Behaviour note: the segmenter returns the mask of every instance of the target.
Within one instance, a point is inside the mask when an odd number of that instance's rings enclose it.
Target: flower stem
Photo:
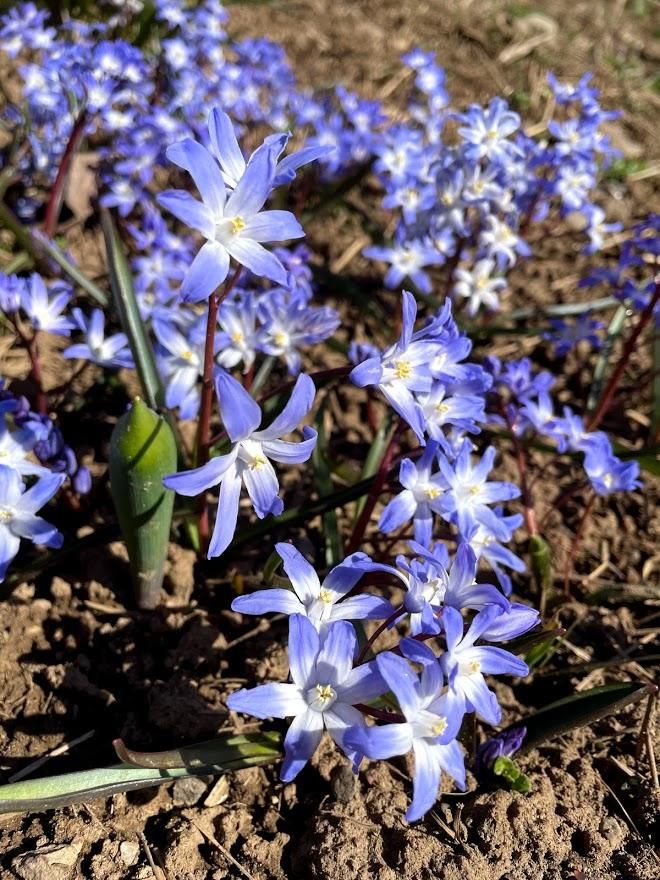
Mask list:
[[[360,703],[354,705],[354,707],[364,714],[385,722],[397,722],[402,723],[406,720],[404,716],[398,713],[379,709]]]
[[[360,665],[364,660],[367,653],[378,637],[400,617],[405,611],[403,604],[395,609],[393,613],[385,620],[380,624],[374,632],[364,644],[359,654],[355,663],[356,666]]]
[[[357,550],[361,543],[377,501],[382,491],[390,470],[400,437],[405,427],[403,422],[400,420],[393,431],[368,495],[367,500],[352,533],[346,548],[346,555],[350,555]]]
[[[213,400],[213,378],[215,359],[215,343],[218,307],[230,293],[236,284],[243,269],[240,264],[220,292],[213,292],[209,298],[208,305],[204,355],[201,401],[196,443],[196,468],[208,463],[210,446],[210,428]],[[198,498],[197,505],[198,528],[201,548],[205,551],[209,538],[209,528],[207,498],[205,490]]]
[[[44,233],[49,239],[53,238],[61,207],[64,189],[72,161],[84,134],[86,119],[86,111],[83,109],[78,116],[72,130],[60,163],[47,205],[44,226]]]
[[[658,277],[655,284],[655,290],[649,302],[642,312],[636,325],[626,342],[621,356],[606,386],[595,410],[587,424],[587,430],[594,431],[599,425],[611,406],[612,400],[633,352],[636,347],[637,340],[646,326],[652,318],[656,307],[660,301],[660,277]]]

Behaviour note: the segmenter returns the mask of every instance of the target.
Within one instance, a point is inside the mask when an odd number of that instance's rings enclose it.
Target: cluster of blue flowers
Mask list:
[[[489,358],[489,365],[492,371],[496,388],[504,402],[506,417],[500,420],[509,425],[518,437],[536,437],[553,442],[561,453],[582,453],[584,471],[591,486],[598,495],[605,496],[616,492],[629,491],[641,485],[639,478],[639,465],[637,461],[623,461],[614,454],[611,442],[604,431],[587,429],[584,418],[569,407],[564,405],[561,416],[556,413],[550,390],[555,383],[553,376],[545,370],[534,374],[530,359],[525,358],[502,365],[497,358]]]
[[[582,453],[585,476],[599,496],[638,487],[638,463],[621,461],[604,432],[588,430],[582,417],[567,406],[558,415],[550,393],[555,380],[549,372],[534,373],[529,359],[477,362],[457,314],[498,309],[511,267],[533,253],[525,235],[530,224],[580,213],[589,254],[599,249],[605,234],[615,230],[595,201],[598,170],[615,154],[601,128],[614,115],[602,109],[587,76],[572,88],[548,77],[556,111],[539,137],[525,133],[519,115],[500,97],[458,113],[451,105],[443,71],[433,54],[414,49],[402,58],[414,81],[403,118],[389,119],[380,102],[364,100],[340,86],[321,98],[299,89],[281,47],[267,40],[228,40],[225,11],[218,1],[156,0],[153,7],[162,49],[157,55],[113,36],[114,23],[90,25],[70,18],[56,32],[35,5],[27,2],[0,19],[0,41],[22,77],[24,104],[4,108],[4,122],[15,138],[5,149],[27,186],[16,206],[21,217],[32,224],[45,198],[27,194],[50,188],[76,131],[98,155],[99,203],[118,212],[130,247],[138,304],[166,390],[166,405],[185,420],[199,416],[206,344],[222,431],[200,467],[166,476],[165,486],[187,497],[219,489],[208,557],[224,554],[235,538],[243,486],[257,517],[278,516],[285,509],[275,465],[303,465],[315,450],[318,432],[305,424],[317,392],[306,361],[309,347],[330,338],[340,325],[337,310],[315,304],[311,253],[304,245],[286,246],[305,235],[279,188],[293,183],[299,171],[325,182],[371,166],[383,185],[383,206],[398,213],[393,241],[372,245],[363,254],[388,264],[384,285],[398,291],[406,281],[430,302],[437,267],[445,266],[448,296],[419,324],[416,296],[403,290],[401,335],[383,351],[370,342],[349,341],[350,382],[383,397],[399,421],[396,438],[409,426],[414,445],[399,462],[400,490],[380,511],[378,530],[408,540],[407,552],[386,563],[355,551],[320,580],[314,568],[290,543],[276,546],[292,589],[277,587],[239,597],[231,607],[244,614],[288,614],[290,681],[239,691],[229,698],[229,708],[261,717],[293,718],[286,737],[282,779],[292,780],[311,757],[325,729],[353,763],[414,753],[414,797],[406,818],[416,821],[435,803],[442,771],[464,788],[465,764],[457,736],[466,712],[498,725],[502,710],[484,675],[527,675],[527,664],[501,646],[539,624],[537,611],[512,599],[511,572],[524,572],[524,561],[508,547],[524,517],[503,507],[521,494],[512,482],[491,479],[497,448],[474,442],[484,429],[504,425],[518,439],[552,440],[559,452]],[[36,515],[70,476],[74,492],[89,491],[91,481],[48,414],[32,412],[28,401],[2,389],[0,403],[0,581],[24,538],[55,548],[63,542],[59,531]],[[0,274],[0,307],[33,358],[41,332],[74,338],[62,354],[107,369],[133,368],[128,340],[99,308],[86,312],[74,304],[72,288],[34,273],[28,278]],[[658,283],[645,275],[648,254],[660,255],[660,217],[652,215],[624,246],[618,267],[590,274],[584,284],[606,283],[637,310],[647,309]],[[560,357],[583,338],[597,348],[602,325],[586,312],[573,323],[555,322],[548,335]],[[279,414],[267,419],[255,397],[276,361],[294,379]],[[376,635],[395,626],[407,628],[396,648],[373,655]],[[384,622],[360,651],[354,621]],[[180,188],[159,189],[168,172],[179,185],[190,176],[199,198]],[[366,591],[363,583],[382,580],[398,603]],[[304,146],[288,152],[289,127],[308,133]],[[246,147],[256,125],[271,131],[256,149]],[[221,299],[214,327],[200,304],[213,304]],[[490,569],[498,585],[479,580]],[[511,741],[492,748],[510,754]]]
[[[464,755],[457,738],[465,712],[473,712],[490,725],[501,720],[501,709],[484,676],[492,674],[527,675],[527,664],[498,645],[532,629],[538,622],[538,613],[525,605],[509,602],[495,586],[476,583],[477,560],[470,546],[462,543],[451,564],[443,544],[432,553],[413,545],[413,558],[397,557],[397,567],[373,562],[363,553],[354,553],[330,571],[322,583],[311,564],[291,544],[278,544],[277,550],[293,589],[268,589],[235,599],[231,608],[246,614],[283,613],[289,615],[290,683],[270,683],[233,693],[227,701],[230,709],[259,717],[293,718],[286,735],[282,779],[290,782],[316,751],[325,729],[357,770],[363,758],[384,759],[413,752],[415,760],[413,801],[405,816],[409,822],[421,818],[436,802],[442,771],[449,775],[461,789],[465,788]],[[391,626],[408,618],[411,635],[400,639],[397,649],[378,653],[375,659],[365,660],[365,651],[359,651],[356,630],[350,621],[383,619]],[[361,591],[359,581],[368,571],[391,575],[404,594],[402,603],[396,607],[380,597]],[[389,693],[395,696],[400,712],[379,708],[392,705],[378,699]],[[461,610],[477,610],[467,628]],[[372,715],[387,723],[371,727],[366,720]]]
[[[579,212],[588,240],[585,250],[591,254],[600,248],[604,234],[621,228],[619,224],[606,224],[603,210],[593,201],[600,167],[616,154],[600,127],[618,114],[602,110],[598,102],[596,89],[588,87],[588,78],[573,88],[548,78],[560,118],[553,117],[547,124],[546,138],[536,139],[525,134],[519,117],[502,98],[494,98],[485,108],[474,104],[461,114],[451,108],[443,70],[436,63],[435,54],[414,50],[403,57],[404,63],[415,73],[414,90],[409,102],[410,120],[384,128],[375,149],[375,167],[385,191],[383,206],[401,212],[392,243],[366,248],[364,256],[391,264],[384,278],[387,286],[395,289],[408,278],[422,294],[431,292],[430,267],[451,263],[452,268],[450,280],[452,297],[472,317],[482,308],[492,311],[499,309],[501,294],[507,285],[506,274],[520,259],[532,255],[524,236],[529,223],[544,220],[555,210],[559,217]]]

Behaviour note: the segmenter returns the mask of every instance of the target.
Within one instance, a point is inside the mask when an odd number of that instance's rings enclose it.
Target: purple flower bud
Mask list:
[[[521,726],[499,732],[480,745],[477,750],[476,767],[477,778],[483,779],[487,772],[493,765],[498,757],[509,757],[514,754],[521,748],[527,732],[526,727]]]
[[[88,468],[81,465],[73,476],[72,481],[73,487],[75,492],[81,495],[89,493],[92,486],[92,477]]]

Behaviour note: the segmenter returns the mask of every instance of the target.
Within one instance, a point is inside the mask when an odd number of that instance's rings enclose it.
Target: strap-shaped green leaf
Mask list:
[[[510,725],[508,730],[525,726],[527,732],[520,751],[525,751],[534,748],[552,738],[593,722],[618,711],[628,705],[638,702],[657,690],[654,685],[643,685],[638,682],[622,682],[595,688],[575,694],[552,703],[537,712]]]
[[[155,410],[164,407],[164,390],[156,366],[152,345],[140,313],[135,293],[131,273],[112,216],[107,209],[101,208],[101,224],[104,236],[107,254],[109,276],[114,301],[122,327],[127,336],[146,402]]]
[[[41,811],[106,797],[123,792],[159,785],[177,778],[196,775],[212,775],[272,762],[280,756],[279,737],[274,732],[219,739],[163,753],[142,753],[126,751],[129,756],[146,762],[147,766],[124,763],[108,767],[18,782],[0,786],[0,813]]]

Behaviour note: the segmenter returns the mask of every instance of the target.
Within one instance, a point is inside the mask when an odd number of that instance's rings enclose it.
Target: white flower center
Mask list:
[[[306,695],[306,699],[308,706],[316,711],[321,712],[325,711],[330,708],[337,698],[337,694],[333,687],[329,684],[323,684],[319,683],[308,691]]]

